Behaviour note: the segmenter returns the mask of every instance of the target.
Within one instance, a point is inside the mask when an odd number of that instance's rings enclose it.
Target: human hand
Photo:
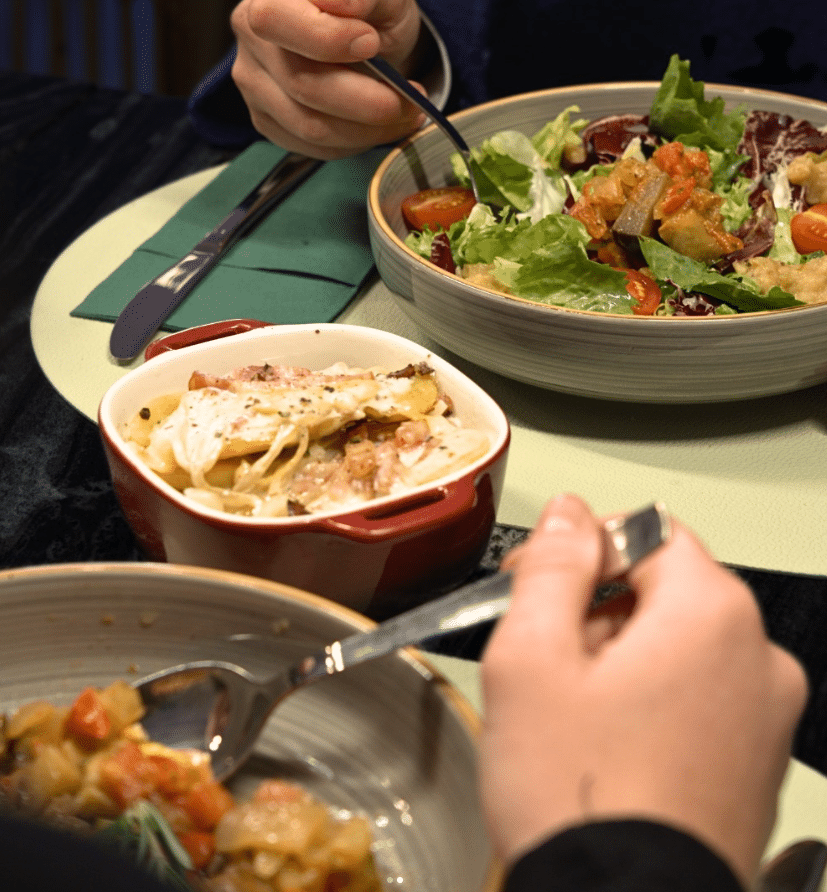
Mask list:
[[[285,148],[325,159],[342,157],[403,138],[421,126],[425,115],[385,84],[351,65],[380,54],[406,75],[419,41],[421,18],[415,0],[242,0],[232,13],[231,22],[239,46],[232,76],[248,107],[254,127],[269,140]]]
[[[511,607],[492,633],[482,663],[484,718],[481,746],[481,790],[495,846],[509,863],[543,839],[582,822],[619,818],[642,818],[666,823],[695,836],[723,857],[747,886],[752,881],[775,819],[778,793],[789,760],[792,738],[806,699],[806,678],[797,661],[767,639],[757,604],[747,586],[713,560],[681,523],[673,522],[673,538],[630,570],[627,578],[632,594],[594,613],[589,610],[602,560],[599,522],[579,498],[564,495],[550,503],[533,535],[507,559],[514,576]]]

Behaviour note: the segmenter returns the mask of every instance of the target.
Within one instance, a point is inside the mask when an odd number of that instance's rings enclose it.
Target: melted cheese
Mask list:
[[[339,364],[321,372],[267,366],[243,369],[221,379],[195,373],[189,390],[173,401],[163,396],[159,411],[149,406],[125,427],[124,435],[143,462],[187,496],[207,508],[257,516],[283,516],[292,508],[311,513],[340,510],[384,495],[395,495],[445,476],[479,458],[488,448],[488,438],[480,432],[466,429],[454,418],[444,417],[450,402],[441,396],[433,371],[422,366],[399,371],[350,369]]]

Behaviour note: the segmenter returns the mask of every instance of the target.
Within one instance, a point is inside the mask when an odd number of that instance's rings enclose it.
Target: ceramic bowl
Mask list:
[[[431,892],[481,892],[495,889],[495,871],[476,794],[478,716],[462,694],[409,648],[312,685],[286,699],[270,717],[254,756],[230,784],[241,798],[263,777],[281,777],[299,783],[324,802],[365,814],[373,824],[376,860],[386,887]],[[81,564],[0,571],[0,651],[4,654],[0,685],[0,714],[37,698],[66,705],[86,686],[103,686],[116,679],[134,680],[189,659],[219,659],[239,664],[264,677],[339,638],[372,626],[368,619],[316,596],[258,579],[225,572],[159,564]]]
[[[423,260],[403,244],[407,231],[400,210],[401,201],[416,190],[452,183],[451,148],[441,132],[430,126],[390,153],[374,175],[369,192],[369,222],[371,241],[379,273],[403,309],[435,342],[462,357],[512,379],[573,394],[617,400],[662,403],[701,403],[750,398],[795,390],[827,380],[827,304],[727,317],[682,318],[632,317],[543,306],[471,285]],[[451,119],[471,146],[500,129],[518,129],[530,135],[568,106],[577,105],[588,120],[617,113],[647,113],[659,84],[641,82],[607,84],[555,89],[506,98],[455,114]],[[729,108],[738,105],[790,114],[819,126],[827,125],[827,104],[774,92],[706,84],[706,97],[721,95]]]
[[[415,343],[385,332],[351,325],[326,324],[263,327],[165,352],[122,377],[105,394],[99,407],[99,424],[116,494],[128,521],[151,559],[248,573],[311,591],[376,618],[384,618],[425,600],[470,575],[485,552],[499,502],[510,437],[508,421],[500,408],[487,394],[452,365]],[[464,423],[487,432],[490,445],[487,453],[464,469],[403,496],[386,497],[345,512],[268,519],[230,515],[196,505],[153,473],[126,447],[121,428],[151,397],[185,390],[193,370],[217,374],[264,362],[321,369],[341,360],[352,366],[378,365],[395,369],[426,360],[434,369]],[[183,339],[193,341],[198,330],[191,330]]]

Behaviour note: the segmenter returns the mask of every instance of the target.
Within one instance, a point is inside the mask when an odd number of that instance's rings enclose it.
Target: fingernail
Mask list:
[[[368,58],[376,54],[377,48],[377,37],[374,33],[368,32],[354,39],[351,43],[349,47],[351,54],[360,58]]]
[[[571,517],[571,505],[569,497],[565,493],[557,496],[548,503],[541,520],[540,527],[544,532],[556,532],[573,529],[575,525]]]

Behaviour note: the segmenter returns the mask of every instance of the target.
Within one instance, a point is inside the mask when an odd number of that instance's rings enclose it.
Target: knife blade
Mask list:
[[[322,165],[322,161],[291,152],[281,159],[261,181],[219,224],[194,246],[188,254],[141,288],[120,313],[111,332],[109,348],[114,359],[124,362],[132,360],[177,306],[184,300],[230,248]]]

